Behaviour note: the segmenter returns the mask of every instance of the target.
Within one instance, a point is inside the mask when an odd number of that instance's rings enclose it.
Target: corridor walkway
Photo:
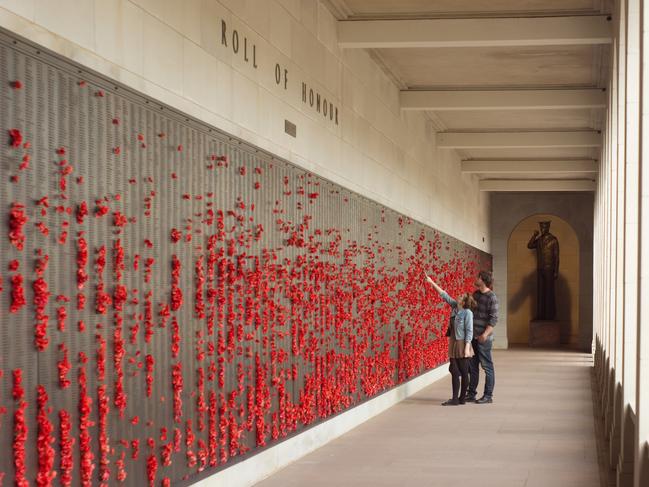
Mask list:
[[[449,487],[475,484],[484,487],[598,487],[600,483],[596,446],[591,388],[591,356],[584,354],[565,351],[557,352],[515,349],[495,352],[497,380],[494,404],[482,406],[471,404],[459,407],[441,407],[440,403],[449,397],[450,377],[445,378],[258,484],[257,487],[343,487],[350,486]]]

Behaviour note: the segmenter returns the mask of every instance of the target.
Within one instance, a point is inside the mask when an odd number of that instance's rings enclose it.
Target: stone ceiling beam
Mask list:
[[[596,182],[589,180],[525,180],[503,179],[498,180],[494,179],[486,179],[479,181],[479,187],[480,191],[495,192],[529,192],[533,191],[546,192],[572,192],[577,191],[592,192],[596,190]]]
[[[548,89],[546,90],[408,90],[400,92],[400,99],[401,109],[415,111],[450,111],[473,110],[532,110],[555,109],[587,109],[594,108],[599,109],[607,107],[607,96],[605,91],[601,89]]]
[[[601,134],[597,131],[576,131],[546,132],[437,132],[436,137],[437,147],[447,149],[480,149],[509,148],[551,148],[580,147],[584,148],[595,147],[600,147],[602,143]]]
[[[537,46],[580,45],[611,44],[612,40],[611,23],[606,16],[566,16],[560,17],[504,18],[433,19],[409,20],[348,20],[338,21],[338,45],[343,48],[423,48],[468,47]]]
[[[472,174],[521,173],[598,173],[598,162],[591,159],[570,160],[562,159],[558,160],[465,160],[461,162],[461,173]]]

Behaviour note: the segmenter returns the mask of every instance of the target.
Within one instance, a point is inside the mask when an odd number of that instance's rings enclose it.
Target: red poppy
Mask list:
[[[20,130],[15,128],[8,130],[9,138],[9,143],[10,147],[14,148],[18,148],[22,145],[23,141],[23,136]]]
[[[24,154],[22,158],[21,163],[19,166],[19,170],[22,171],[28,168],[29,167],[30,159],[30,155],[28,154]]]

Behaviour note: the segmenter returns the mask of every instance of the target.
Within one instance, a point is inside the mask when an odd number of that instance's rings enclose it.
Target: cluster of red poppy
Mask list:
[[[8,234],[10,243],[15,246],[19,250],[23,250],[26,237],[23,232],[23,226],[27,223],[28,219],[24,211],[24,205],[14,202],[9,213],[9,234]]]
[[[196,401],[197,423],[197,427],[198,431],[204,431],[205,427],[205,414],[207,411],[207,406],[205,402],[205,372],[203,367],[198,367],[196,373],[197,371],[197,390]]]
[[[183,295],[180,286],[180,282],[181,264],[179,260],[176,255],[172,255],[172,270],[171,274],[172,278],[171,293],[171,309],[175,311],[179,310],[182,305],[183,301]]]
[[[196,318],[201,319],[205,318],[205,305],[203,297],[205,292],[204,288],[205,278],[203,263],[203,256],[200,254],[195,263],[195,294],[194,298],[195,304],[195,314]]]
[[[179,354],[180,348],[180,330],[177,318],[174,316],[172,320],[172,333],[171,350],[171,354],[172,358],[177,359]]]
[[[98,410],[98,432],[99,454],[99,479],[103,482],[107,482],[110,477],[110,469],[109,467],[110,461],[109,457],[111,448],[110,445],[107,430],[107,420],[109,412],[109,399],[106,392],[107,386],[104,383],[97,388]]]
[[[192,428],[192,423],[191,419],[187,419],[185,423],[185,438],[186,454],[187,466],[192,469],[197,463],[197,459],[196,455],[193,450],[193,446],[195,438]]]
[[[38,465],[38,470],[36,478],[36,484],[40,487],[51,486],[57,472],[53,470],[55,453],[52,444],[56,439],[51,435],[54,429],[49,419],[50,410],[47,405],[48,397],[46,390],[41,384],[37,389],[37,430],[38,434],[37,439]]]
[[[75,440],[71,435],[72,423],[71,425],[70,413],[65,410],[59,410],[59,450],[60,454],[59,469],[59,481],[62,486],[70,486],[72,482],[72,474],[74,466],[73,451]]]
[[[154,332],[153,314],[152,291],[148,291],[145,296],[145,300],[144,304],[145,308],[144,312],[145,328],[145,342],[149,344]]]
[[[58,361],[57,365],[59,378],[59,388],[64,389],[71,385],[71,381],[68,377],[69,372],[71,368],[71,365],[68,358],[68,351],[66,345],[62,342],[58,347],[60,352],[62,353],[62,358]]]
[[[95,298],[95,310],[97,314],[106,314],[107,308],[111,303],[110,295],[106,292],[104,290],[103,274],[106,262],[106,247],[103,245],[97,249],[95,261],[95,270],[97,277],[97,282],[95,290],[96,291]]]
[[[182,364],[179,362],[172,366],[172,378],[173,400],[173,411],[174,421],[177,423],[182,423],[182,397],[183,385]]]
[[[153,357],[151,354],[147,354],[145,358],[146,382],[146,394],[148,398],[152,396],[154,365],[155,362]]]
[[[92,399],[87,393],[87,379],[85,367],[87,359],[84,353],[80,351],[79,358],[80,365],[78,371],[79,399],[78,405],[79,421],[79,443],[80,465],[80,479],[83,487],[92,487],[92,474],[95,468],[94,455],[92,448],[92,438],[89,430],[94,426],[94,422],[90,418],[92,414]]]
[[[24,400],[24,390],[22,386],[22,369],[14,369],[12,375],[13,379],[12,396],[16,404],[13,419],[13,442],[12,446],[13,452],[13,460],[15,473],[14,482],[17,487],[29,487],[29,482],[25,476],[26,471],[25,456],[25,446],[28,434],[28,428],[26,423],[25,412],[28,405]]]
[[[116,314],[115,319],[116,322],[113,334],[113,364],[115,377],[114,378],[114,397],[113,402],[119,413],[120,418],[124,417],[124,413],[127,405],[127,397],[124,388],[124,376],[122,367],[122,363],[125,353],[124,344],[124,340],[122,337],[122,316]]]
[[[147,470],[147,476],[149,487],[155,487],[156,473],[158,469],[158,462],[157,457],[154,450],[154,446],[151,446],[151,451],[148,457],[146,462]]]
[[[127,477],[127,473],[125,467],[125,460],[126,452],[121,450],[119,458],[115,461],[117,471],[116,476],[117,479],[120,483],[125,481]]]
[[[16,313],[26,304],[26,300],[23,287],[23,276],[19,273],[12,275],[11,280],[11,296],[10,313]]]
[[[33,283],[33,303],[36,314],[35,319],[35,337],[34,341],[37,351],[44,351],[50,342],[47,336],[47,327],[49,318],[46,313],[46,309],[49,299],[50,294],[47,283],[43,277],[38,277]]]

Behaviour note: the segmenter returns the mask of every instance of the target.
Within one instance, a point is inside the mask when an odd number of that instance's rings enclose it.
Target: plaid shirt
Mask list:
[[[476,308],[474,311],[474,320],[473,325],[474,331],[474,338],[480,335],[484,332],[487,325],[496,326],[498,319],[498,300],[496,294],[491,290],[483,294],[479,291],[474,292],[473,297],[477,304]]]

